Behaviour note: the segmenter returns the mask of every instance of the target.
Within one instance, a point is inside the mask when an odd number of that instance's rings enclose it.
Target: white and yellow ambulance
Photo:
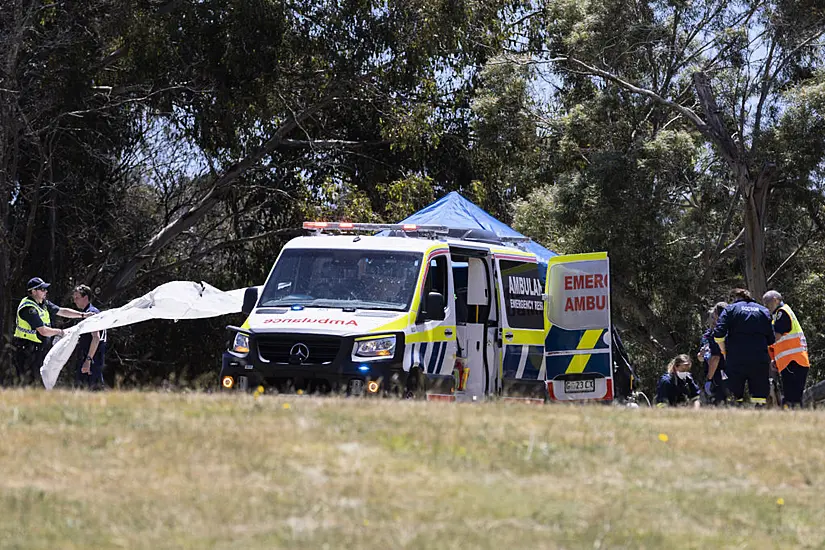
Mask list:
[[[343,392],[351,395],[372,394],[474,401],[494,396],[536,400],[613,399],[608,266],[606,253],[552,257],[543,283],[536,256],[520,248],[516,240],[503,240],[491,232],[435,226],[308,222],[303,226],[313,234],[296,238],[284,246],[263,286],[247,289],[243,311],[249,316],[241,327],[231,327],[231,346],[224,354],[220,378],[223,389],[244,389],[262,384],[282,389]]]

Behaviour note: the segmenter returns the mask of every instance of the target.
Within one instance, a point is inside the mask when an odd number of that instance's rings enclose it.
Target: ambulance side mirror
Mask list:
[[[245,290],[243,304],[241,310],[243,314],[247,315],[251,314],[254,309],[258,299],[258,287],[250,287]]]
[[[440,321],[445,319],[445,302],[444,297],[441,293],[435,292],[429,292],[426,299],[426,303],[425,318],[428,320]]]

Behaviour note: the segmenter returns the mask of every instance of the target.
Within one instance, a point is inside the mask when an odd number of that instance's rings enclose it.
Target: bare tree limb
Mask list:
[[[378,147],[388,147],[392,142],[387,140],[366,142],[345,140],[331,139],[324,140],[320,139],[301,140],[289,139],[284,139],[278,148],[315,149],[346,149],[351,150]]]
[[[582,69],[588,73],[592,74],[619,85],[625,89],[649,98],[678,112],[693,123],[698,130],[704,133],[707,131],[707,126],[703,120],[692,110],[680,104],[676,103],[661,96],[651,90],[637,86],[616,75],[585,63],[571,56],[567,56],[556,59],[568,62]]]
[[[190,256],[158,267],[144,273],[133,282],[134,286],[139,286],[146,281],[160,274],[204,258],[217,251],[279,235],[291,235],[296,236],[302,234],[303,230],[292,228],[274,230],[255,235],[222,242]]]
[[[773,278],[788,264],[810,243],[813,237],[816,233],[815,231],[811,231],[802,243],[787,257],[767,279],[767,282],[770,283]]]
[[[287,136],[297,129],[302,121],[306,120],[325,107],[331,98],[328,97],[288,118],[262,146],[224,171],[215,181],[207,192],[192,206],[188,208],[185,212],[162,229],[151,239],[128,261],[121,267],[104,287],[100,295],[101,301],[107,301],[125,289],[126,285],[132,280],[139,269],[151,261],[156,254],[179,235],[199,222],[220,202],[238,178],[259,164],[263,158],[276,150]]]
[[[745,229],[743,228],[737,235],[730,244],[723,249],[719,252],[719,256],[723,256],[730,252],[736,247],[741,244],[745,234]]]

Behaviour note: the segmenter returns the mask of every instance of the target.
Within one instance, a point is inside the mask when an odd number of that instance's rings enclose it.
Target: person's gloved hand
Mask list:
[[[706,381],[704,385],[704,390],[706,394],[708,396],[712,394],[713,386],[713,381]]]

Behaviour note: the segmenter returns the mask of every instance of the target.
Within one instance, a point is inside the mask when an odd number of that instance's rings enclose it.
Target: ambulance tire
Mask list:
[[[402,399],[422,400],[426,400],[426,386],[427,384],[426,377],[419,367],[413,367],[408,374],[404,391],[402,395]]]

